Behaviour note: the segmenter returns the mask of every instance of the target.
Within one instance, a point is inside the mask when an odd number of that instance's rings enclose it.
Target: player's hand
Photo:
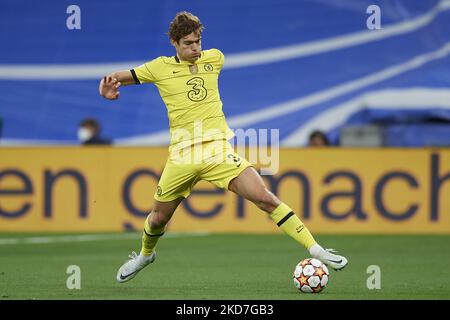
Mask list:
[[[112,100],[118,99],[118,98],[120,94],[119,90],[118,90],[121,84],[117,79],[110,76],[105,76],[101,81],[99,87],[99,94],[107,99]]]

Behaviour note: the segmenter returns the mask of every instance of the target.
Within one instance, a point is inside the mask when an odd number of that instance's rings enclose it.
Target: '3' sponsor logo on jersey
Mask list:
[[[187,95],[190,100],[196,102],[201,101],[205,99],[207,95],[207,90],[204,86],[204,80],[199,77],[195,77],[191,79],[185,84],[192,86],[192,90],[188,91]]]

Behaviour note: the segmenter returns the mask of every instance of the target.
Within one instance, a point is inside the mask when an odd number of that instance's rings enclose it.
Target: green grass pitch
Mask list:
[[[158,255],[155,263],[144,269],[132,281],[122,284],[117,283],[115,278],[118,267],[125,261],[132,250],[140,251],[140,234],[107,234],[114,239],[104,240],[55,242],[45,243],[27,243],[30,236],[59,237],[63,235],[33,234],[0,234],[0,300],[17,299],[168,299],[172,300],[187,299],[277,300],[338,299],[450,299],[450,236],[362,236],[357,235],[335,236],[316,236],[323,246],[335,248],[348,257],[350,263],[344,270],[337,272],[331,270],[329,285],[320,294],[303,294],[295,289],[292,279],[293,269],[300,260],[309,256],[307,252],[290,238],[282,234],[268,235],[244,235],[240,234],[214,235],[167,235],[159,242],[157,250]],[[368,278],[367,267],[375,264],[381,268],[381,289],[368,290],[366,284]],[[68,290],[66,283],[69,276],[66,272],[69,265],[78,265],[81,270],[81,289]]]

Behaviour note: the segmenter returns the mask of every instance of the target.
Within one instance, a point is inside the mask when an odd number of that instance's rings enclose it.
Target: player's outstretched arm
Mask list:
[[[125,85],[135,84],[135,81],[132,76],[131,71],[127,70],[125,71],[121,71],[115,72],[109,75],[104,77],[100,82],[99,87],[99,91],[100,95],[107,99],[112,100],[118,99],[120,94],[119,89],[120,86]]]

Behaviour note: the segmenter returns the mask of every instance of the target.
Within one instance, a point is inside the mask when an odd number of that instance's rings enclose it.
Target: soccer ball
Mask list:
[[[329,280],[329,272],[327,266],[317,259],[313,258],[309,258],[301,261],[296,265],[293,275],[293,280],[296,288],[302,292],[307,293],[317,293],[323,290],[327,284]]]

